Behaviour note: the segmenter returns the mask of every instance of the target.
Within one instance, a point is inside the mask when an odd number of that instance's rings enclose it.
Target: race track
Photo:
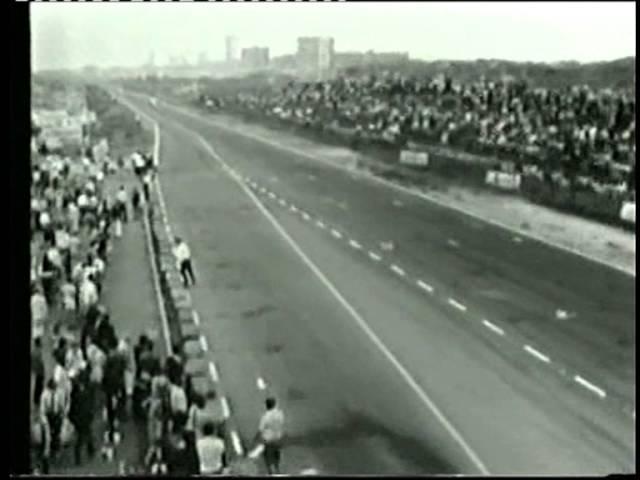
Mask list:
[[[283,402],[290,436],[284,454],[284,471],[293,474],[310,467],[324,474],[473,473],[514,474],[601,474],[635,471],[635,278],[617,271],[491,225],[284,147],[249,136],[222,117],[210,117],[162,102],[154,109],[142,96],[127,94],[125,98],[160,124],[160,177],[171,224],[192,246],[198,283],[192,294],[244,443],[250,446],[261,410],[265,384]]]

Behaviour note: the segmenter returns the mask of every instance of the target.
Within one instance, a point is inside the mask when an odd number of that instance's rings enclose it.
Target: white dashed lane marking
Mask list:
[[[499,335],[504,336],[504,330],[492,323],[487,320],[483,320],[483,324],[488,328],[493,331]]]
[[[581,385],[591,391],[597,395],[601,398],[606,398],[606,392],[602,389],[589,382],[577,374],[575,377],[574,375],[574,380]],[[634,417],[635,419],[635,414]]]
[[[266,388],[266,384],[264,380],[260,377],[258,377],[257,380],[257,385],[258,389],[263,390],[267,389]]]
[[[293,212],[297,212],[298,210],[296,206],[295,205],[291,205],[290,208],[291,211]]]
[[[377,254],[375,252],[369,251],[369,253],[368,253],[370,258],[375,261],[380,261],[381,259],[381,257]]]
[[[421,280],[419,280],[415,283],[422,289],[428,292],[429,293],[433,293],[433,287],[432,287]]]
[[[321,221],[317,221],[316,224],[318,227],[323,229],[325,228],[325,224]]]
[[[331,232],[334,237],[338,238],[342,238],[342,234],[338,231],[334,229],[333,228]]]
[[[213,362],[209,362],[209,372],[212,379],[214,383],[218,383],[219,379],[219,377],[216,366]]]
[[[276,196],[273,192],[269,192],[269,194],[268,194],[270,198],[276,198]]]
[[[286,206],[287,204],[287,203],[284,199],[280,199],[279,202],[280,205],[282,206]]]
[[[525,351],[542,361],[546,363],[550,363],[550,358],[529,345],[525,345],[524,348]]]
[[[230,411],[228,403],[226,397],[222,397],[221,400],[221,405],[223,417],[224,419],[228,419],[230,416]]]
[[[197,326],[201,325],[200,324],[199,314],[194,310],[192,314],[192,317],[195,325]]]
[[[306,212],[302,212],[302,216],[306,221],[310,220],[310,216]]]
[[[231,437],[234,448],[235,451],[238,456],[243,456],[244,452],[239,436],[235,430],[230,432]]]
[[[448,245],[454,248],[458,248],[459,246],[459,242],[455,241],[457,240],[449,239],[447,242]]]
[[[400,276],[404,276],[406,275],[404,270],[398,266],[394,264],[392,264],[391,267],[390,267],[393,272]]]
[[[467,307],[454,299],[450,298],[449,297],[448,302],[452,307],[453,307],[463,312],[466,312],[467,308]]]
[[[362,247],[358,242],[354,240],[350,240],[349,243],[350,246],[355,249],[361,249]]]
[[[206,339],[204,336],[200,336],[200,344],[202,348],[203,351],[206,352],[208,351],[208,344]]]

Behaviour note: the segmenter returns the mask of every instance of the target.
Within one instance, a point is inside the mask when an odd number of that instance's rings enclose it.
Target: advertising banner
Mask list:
[[[519,190],[521,182],[521,175],[519,174],[508,173],[492,170],[487,171],[485,180],[486,184],[490,185],[506,190],[512,190],[514,191]]]
[[[403,150],[400,154],[399,162],[402,164],[407,165],[424,167],[428,166],[429,162],[429,155],[425,152],[417,152],[409,150]]]

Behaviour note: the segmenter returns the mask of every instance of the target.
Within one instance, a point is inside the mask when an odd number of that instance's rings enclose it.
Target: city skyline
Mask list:
[[[272,57],[296,53],[296,38],[304,36],[334,37],[337,51],[407,51],[412,58],[427,60],[469,60],[487,58],[521,61],[540,61],[553,62],[573,60],[583,62],[608,60],[635,55],[635,3],[598,3],[503,3],[429,4],[405,3],[392,6],[388,3],[272,4],[208,4],[154,5],[130,4],[118,7],[72,4],[32,4],[32,61],[35,69],[74,68],[90,65],[101,66],[138,66],[146,63],[152,50],[158,65],[166,64],[169,57],[186,56],[191,63],[203,51],[212,62],[225,59],[225,36],[238,37],[242,48],[249,46],[268,46]]]

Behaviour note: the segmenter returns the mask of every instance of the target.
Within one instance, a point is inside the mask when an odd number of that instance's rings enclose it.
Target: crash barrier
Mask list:
[[[193,307],[191,294],[184,286],[172,249],[172,239],[160,215],[150,216],[148,223],[154,248],[154,258],[159,276],[161,294],[165,307],[173,352],[181,357],[184,368],[186,394],[191,401],[196,393],[205,399],[204,417],[219,425],[224,433],[228,451],[232,444],[227,423],[228,412],[223,406],[222,394],[220,395],[217,375],[212,375],[210,363],[207,358],[208,345],[202,341],[197,314]],[[158,191],[153,188],[151,203],[158,205]]]

